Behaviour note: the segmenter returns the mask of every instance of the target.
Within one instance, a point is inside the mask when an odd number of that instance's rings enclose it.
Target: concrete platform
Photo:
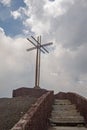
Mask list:
[[[47,130],[87,130],[87,128],[83,127],[53,127],[52,129],[52,127]]]

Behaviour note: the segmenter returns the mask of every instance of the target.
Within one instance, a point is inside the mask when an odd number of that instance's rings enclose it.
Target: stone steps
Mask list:
[[[60,111],[64,110],[69,111],[67,110],[72,110],[76,109],[76,106],[74,105],[54,105],[53,108],[53,110],[57,111],[61,110]]]
[[[74,126],[79,124],[83,124],[84,126],[85,122],[83,116],[80,115],[80,112],[78,112],[75,105],[74,104],[70,104],[72,103],[68,100],[55,100],[53,107],[53,110],[51,114],[51,118],[49,120],[52,125],[54,125],[52,124],[63,126],[61,125],[67,126],[65,125],[71,126],[69,125]]]
[[[58,127],[52,127],[48,129],[50,130],[87,130],[87,128],[83,127],[62,127],[56,126]]]
[[[62,104],[63,105],[70,104],[72,103],[68,100],[67,99],[63,100],[62,99],[62,103],[61,100],[57,100],[56,98],[54,104],[61,105]]]
[[[63,123],[61,124],[66,123],[68,124],[69,123],[76,123],[74,124],[79,123],[77,124],[81,123],[84,124],[84,118],[81,116],[68,116],[64,117],[63,116],[59,117],[53,117],[49,120],[53,123]]]
[[[67,111],[63,112],[64,116],[68,116],[66,115],[71,116],[71,115],[74,116],[79,116],[80,114],[80,112],[78,112],[75,110],[69,110],[71,111]],[[51,114],[51,116],[56,116],[61,117],[62,115],[62,111],[57,112],[59,111],[53,111]]]

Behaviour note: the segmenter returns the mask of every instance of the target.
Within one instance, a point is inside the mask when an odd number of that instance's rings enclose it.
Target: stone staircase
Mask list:
[[[56,99],[53,105],[53,109],[51,114],[51,118],[49,119],[50,125],[50,126],[49,130],[74,130],[72,129],[77,130],[86,130],[87,128],[83,127],[85,126],[85,122],[84,117],[79,114],[81,113],[77,111],[79,110],[77,110],[75,105],[74,104],[70,104],[72,103],[68,100],[64,99],[65,100],[60,100]]]

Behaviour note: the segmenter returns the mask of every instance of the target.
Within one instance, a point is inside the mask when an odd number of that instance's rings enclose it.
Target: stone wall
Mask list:
[[[28,95],[32,97],[36,97],[37,98],[41,96],[42,95],[48,91],[44,89],[40,89],[30,88],[21,87],[23,88],[19,88],[15,90],[13,90],[13,95],[11,96],[15,97]]]
[[[67,93],[67,98],[71,100],[72,103],[76,104],[76,105],[78,109],[84,117],[87,125],[87,99],[75,93]]]
[[[68,99],[77,106],[77,108],[84,117],[87,125],[87,99],[75,93],[67,92],[69,93],[61,93],[63,92],[57,94],[56,93],[55,98],[62,99]]]
[[[66,99],[67,97],[66,98],[66,93],[62,92],[57,93],[59,94],[55,94],[55,98],[60,99]]]
[[[29,110],[20,120],[16,125],[15,123],[15,126],[10,130],[47,130],[48,124],[48,118],[50,115],[52,108],[52,106],[54,99],[53,91],[49,92],[47,92],[44,94],[39,98],[38,99],[37,101]]]

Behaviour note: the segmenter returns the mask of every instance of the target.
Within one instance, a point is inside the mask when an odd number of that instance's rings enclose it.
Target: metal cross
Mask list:
[[[32,35],[31,37],[34,41],[34,42],[28,38],[26,39],[34,45],[34,47],[27,49],[27,51],[31,51],[35,49],[37,50],[36,57],[36,67],[35,80],[35,87],[33,87],[37,89],[41,87],[39,85],[40,83],[40,62],[41,56],[41,52],[44,53],[46,52],[49,53],[47,49],[44,47],[46,46],[54,44],[51,42],[41,45],[41,36],[38,36],[36,40]]]

